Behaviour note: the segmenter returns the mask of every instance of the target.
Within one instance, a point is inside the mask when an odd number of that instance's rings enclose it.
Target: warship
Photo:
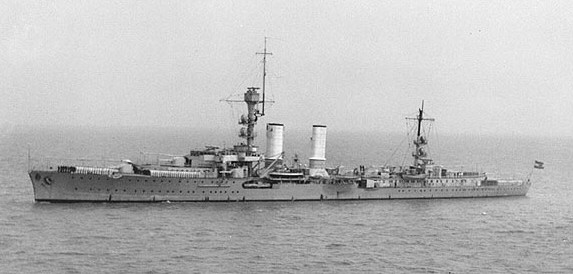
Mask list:
[[[366,168],[362,165],[344,172],[341,168],[326,168],[326,125],[316,125],[312,126],[311,149],[308,165],[286,165],[283,152],[284,125],[280,123],[266,123],[266,150],[263,154],[255,143],[255,127],[259,119],[265,115],[265,83],[267,50],[266,41],[262,54],[263,73],[262,90],[256,87],[248,87],[242,98],[247,107],[247,115],[242,115],[239,120],[240,127],[239,136],[244,140],[231,148],[221,148],[212,146],[164,159],[146,160],[136,163],[126,159],[112,165],[80,163],[45,162],[41,165],[29,166],[28,172],[33,186],[35,202],[220,202],[243,201],[300,201],[420,199],[525,196],[531,184],[530,180],[500,179],[490,179],[484,172],[451,170],[434,163],[427,153],[428,138],[421,132],[422,122],[434,120],[425,117],[424,104],[413,119],[417,124],[417,133],[413,139],[412,165],[406,166],[382,166],[375,168]]]

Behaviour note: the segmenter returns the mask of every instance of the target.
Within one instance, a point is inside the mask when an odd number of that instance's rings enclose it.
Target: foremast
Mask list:
[[[242,116],[238,124],[244,125],[239,134],[240,137],[246,139],[246,155],[251,156],[256,153],[256,147],[254,144],[254,140],[256,136],[255,127],[258,117],[261,117],[265,115],[265,104],[266,68],[266,55],[271,55],[273,54],[267,51],[267,37],[265,37],[264,44],[264,51],[255,53],[263,55],[263,71],[262,94],[262,100],[260,100],[259,87],[248,87],[244,95],[244,101],[247,105],[247,116]],[[262,111],[259,112],[258,105],[262,103]]]
[[[259,116],[259,112],[257,106],[260,102],[260,95],[257,90],[260,88],[254,87],[249,87],[244,95],[244,101],[247,105],[248,113],[246,117],[242,116],[240,123],[244,126],[240,131],[239,136],[246,139],[246,146],[245,151],[247,156],[251,156],[256,152],[256,148],[254,145],[255,133],[254,129]]]
[[[254,176],[255,162],[260,160],[255,143],[256,132],[255,128],[258,118],[265,115],[265,102],[267,102],[265,98],[266,76],[266,59],[267,55],[272,55],[272,53],[268,52],[266,44],[267,40],[265,36],[264,51],[255,53],[263,55],[263,67],[262,100],[259,91],[259,87],[248,87],[246,92],[244,94],[242,102],[246,103],[247,107],[247,115],[242,114],[239,123],[242,127],[238,136],[246,140],[246,142],[233,146],[239,156],[239,160],[245,164],[248,168],[248,172],[249,176]],[[259,111],[259,104],[262,104],[262,111]]]

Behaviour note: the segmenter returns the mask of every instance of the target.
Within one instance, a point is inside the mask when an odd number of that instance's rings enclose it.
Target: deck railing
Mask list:
[[[29,172],[34,170],[41,171],[58,171],[58,167],[81,167],[99,169],[117,169],[123,162],[118,160],[98,159],[75,159],[53,158],[30,158],[28,166],[29,168]]]

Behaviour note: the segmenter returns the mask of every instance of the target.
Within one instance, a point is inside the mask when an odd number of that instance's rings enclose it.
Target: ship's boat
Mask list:
[[[429,176],[426,174],[401,174],[399,175],[403,178],[402,179],[409,181],[411,180],[416,181],[424,180]]]
[[[326,125],[314,125],[312,129],[311,150],[307,165],[301,165],[295,155],[294,165],[289,166],[283,161],[285,154],[283,150],[284,125],[280,123],[267,123],[266,128],[266,152],[261,152],[255,144],[255,125],[265,114],[265,84],[267,48],[263,52],[263,81],[261,94],[258,87],[248,87],[241,101],[247,105],[247,114],[239,117],[239,136],[244,140],[231,148],[208,146],[203,149],[194,149],[182,155],[149,155],[137,163],[127,160],[104,164],[85,161],[50,162],[32,163],[29,174],[34,190],[34,199],[39,202],[149,202],[172,201],[285,201],[308,200],[364,200],[454,198],[515,196],[525,196],[530,186],[530,180],[488,179],[485,173],[470,171],[452,171],[433,163],[427,152],[428,139],[420,133],[422,121],[434,121],[424,117],[423,105],[414,121],[418,123],[413,153],[413,163],[408,167],[384,166],[368,169],[363,164],[346,172],[340,168],[326,168]]]
[[[272,184],[270,183],[263,182],[259,180],[255,181],[250,181],[243,183],[243,188],[256,188],[254,189],[263,188],[272,188]]]

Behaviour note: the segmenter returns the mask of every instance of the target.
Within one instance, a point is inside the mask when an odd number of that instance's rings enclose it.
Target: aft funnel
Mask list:
[[[267,123],[267,130],[266,134],[267,138],[265,158],[266,166],[270,165],[273,162],[282,162],[283,145],[284,131],[284,125],[276,123]]]
[[[326,125],[313,125],[313,131],[311,141],[311,155],[309,159],[309,172],[311,176],[328,177],[325,168],[325,164],[326,160],[325,156],[326,148]]]

